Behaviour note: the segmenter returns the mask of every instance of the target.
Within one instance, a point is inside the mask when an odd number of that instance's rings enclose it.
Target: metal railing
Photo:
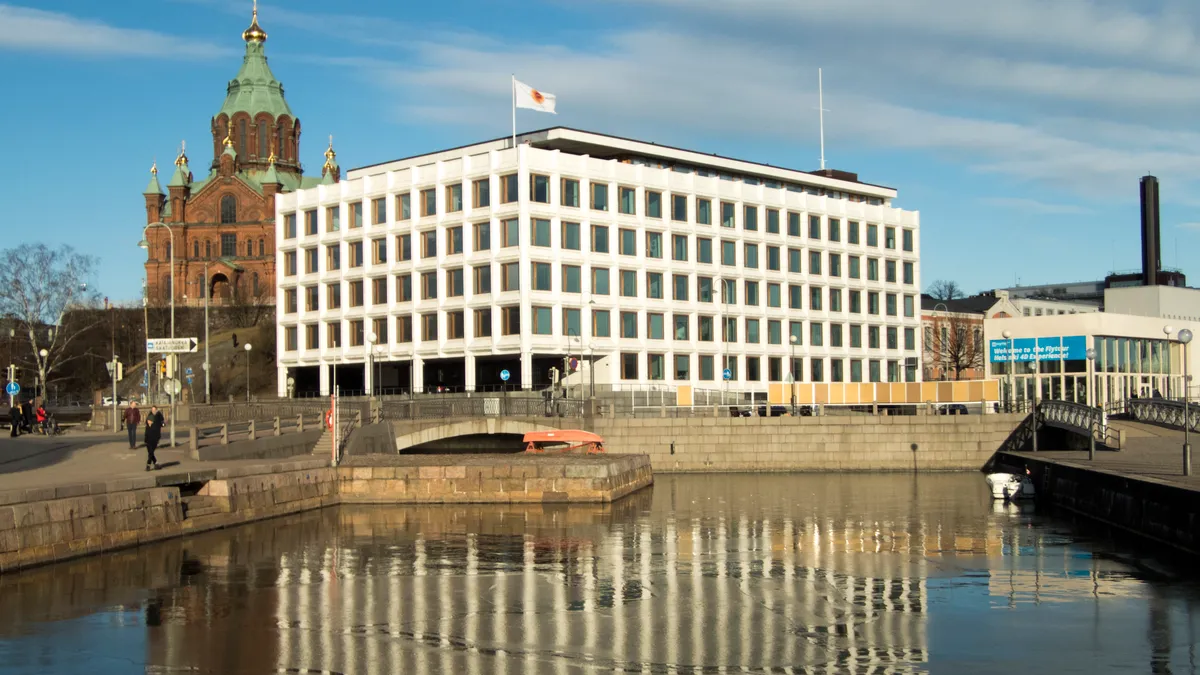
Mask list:
[[[1137,421],[1184,429],[1184,402],[1171,399],[1158,398],[1148,399],[1131,399],[1126,402],[1129,412]],[[1191,431],[1200,431],[1200,412],[1194,402],[1189,402],[1186,421]]]
[[[188,429],[189,446],[191,450],[214,445],[227,445],[233,441],[252,440],[269,436],[278,436],[303,432],[307,429],[318,428],[322,421],[322,415],[305,415],[301,414],[294,417],[274,417],[268,420],[252,420],[193,426]]]
[[[1104,409],[1100,407],[1066,401],[1049,399],[1041,401],[1038,406],[1039,424],[1045,424],[1069,430],[1085,436],[1091,435],[1096,442],[1117,449],[1121,449],[1121,435],[1119,431],[1111,428],[1108,422],[1108,416]]]

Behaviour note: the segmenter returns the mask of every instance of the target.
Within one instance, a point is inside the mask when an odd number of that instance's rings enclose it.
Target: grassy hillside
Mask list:
[[[231,394],[235,401],[245,401],[247,382],[247,354],[243,347],[248,341],[253,347],[249,353],[250,371],[250,387],[252,396],[272,398],[276,397],[276,358],[275,329],[273,325],[261,325],[254,328],[228,330],[210,333],[210,358],[212,365],[212,402],[226,402]],[[193,380],[190,386],[183,379],[183,400],[203,402],[205,381],[203,365],[205,348],[202,340],[197,353],[178,354],[181,374],[191,367]],[[125,367],[125,378],[118,385],[118,391],[122,397],[140,397],[143,391],[142,384],[145,363],[141,362]],[[157,388],[157,376],[152,374],[151,383]],[[152,364],[162,355],[151,354]],[[233,345],[233,338],[236,334],[238,342],[237,349]]]

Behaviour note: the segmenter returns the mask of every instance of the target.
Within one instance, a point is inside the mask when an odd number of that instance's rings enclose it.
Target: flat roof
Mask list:
[[[548,150],[557,150],[576,155],[586,155],[602,159],[612,159],[637,156],[710,169],[720,172],[743,174],[765,179],[845,191],[885,198],[894,198],[898,192],[893,188],[859,181],[855,174],[842,171],[811,172],[774,166],[769,164],[739,159],[565,127],[553,127],[517,134],[517,143]],[[454,157],[511,148],[511,135],[500,138],[363,166],[347,171],[348,180]]]

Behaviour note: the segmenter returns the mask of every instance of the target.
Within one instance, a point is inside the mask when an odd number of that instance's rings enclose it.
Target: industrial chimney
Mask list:
[[[1158,274],[1161,269],[1159,191],[1157,178],[1151,175],[1143,176],[1140,183],[1141,211],[1142,276],[1143,285],[1148,286],[1158,285]]]

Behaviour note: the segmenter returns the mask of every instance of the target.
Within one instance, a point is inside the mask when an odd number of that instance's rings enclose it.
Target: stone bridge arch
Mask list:
[[[394,427],[396,434],[396,448],[398,452],[403,452],[413,447],[442,440],[466,436],[506,434],[521,435],[533,431],[550,431],[578,426],[578,420],[567,420],[575,424],[556,424],[539,419],[479,417],[454,420],[428,420],[424,425],[420,421],[403,423],[397,423]]]

